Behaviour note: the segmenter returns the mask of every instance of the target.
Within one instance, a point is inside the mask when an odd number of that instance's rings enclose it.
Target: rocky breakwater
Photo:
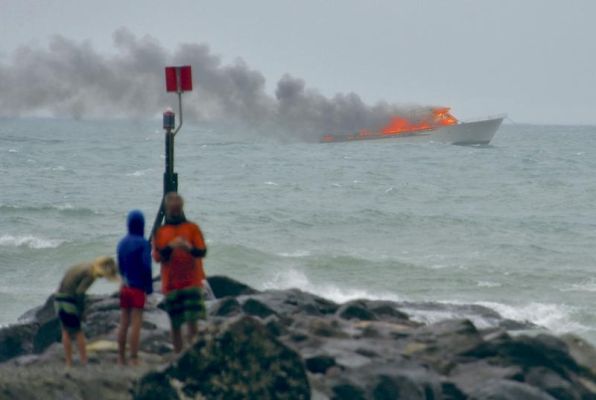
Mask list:
[[[578,337],[523,333],[533,326],[503,319],[492,310],[476,306],[360,300],[339,304],[296,289],[259,291],[228,278],[214,276],[209,281],[218,299],[209,303],[209,320],[201,325],[200,334],[195,344],[177,357],[173,355],[169,339],[167,315],[157,306],[147,308],[141,344],[143,366],[135,368],[116,367],[115,331],[119,313],[117,296],[90,297],[85,331],[89,339],[90,364],[85,368],[65,369],[59,337],[59,327],[52,311],[51,299],[44,305],[27,313],[22,322],[0,330],[0,399],[357,399],[518,399],[535,400],[558,399],[596,399],[596,349]],[[416,321],[403,310],[413,315],[441,314],[466,316],[462,319],[447,318],[430,324]]]

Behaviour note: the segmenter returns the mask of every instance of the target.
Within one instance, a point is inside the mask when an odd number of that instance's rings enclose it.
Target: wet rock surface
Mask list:
[[[309,399],[498,399],[596,399],[596,349],[578,337],[527,333],[534,325],[505,319],[492,310],[479,306],[361,300],[339,304],[296,289],[259,291],[226,277],[213,277],[208,280],[218,299],[208,303],[209,319],[200,325],[200,334],[195,343],[178,357],[172,354],[167,315],[153,303],[147,306],[141,340],[142,366],[135,368],[116,368],[115,338],[119,312],[117,296],[98,296],[89,298],[85,329],[90,346],[90,364],[85,368],[64,369],[58,320],[54,317],[52,300],[25,314],[19,323],[0,330],[0,399]]]

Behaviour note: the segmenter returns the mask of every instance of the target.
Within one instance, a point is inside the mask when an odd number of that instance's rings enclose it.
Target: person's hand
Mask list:
[[[180,248],[188,251],[192,248],[189,242],[185,239],[181,237],[177,237],[171,241],[168,245],[173,248]]]
[[[176,238],[169,242],[168,245],[168,246],[172,248],[176,248],[180,247],[182,239],[181,237],[176,237]]]

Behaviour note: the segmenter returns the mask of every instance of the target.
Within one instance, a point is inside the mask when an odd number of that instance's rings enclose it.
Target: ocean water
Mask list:
[[[595,270],[596,248],[596,127],[504,125],[490,146],[462,147],[431,143],[367,142],[328,144],[284,143],[229,128],[185,126],[177,138],[176,166],[188,217],[202,225],[210,249],[205,269],[211,274],[227,274],[260,288],[298,287],[340,301],[359,297],[483,304],[510,318],[531,321],[558,332],[576,332],[596,342],[596,283]],[[163,167],[163,135],[159,121],[77,121],[42,119],[16,120],[0,119],[0,324],[12,323],[26,310],[41,303],[55,289],[65,268],[75,263],[115,252],[116,243],[125,231],[125,216],[132,207],[144,210],[150,227],[160,201]],[[116,288],[100,282],[91,291],[106,292]]]

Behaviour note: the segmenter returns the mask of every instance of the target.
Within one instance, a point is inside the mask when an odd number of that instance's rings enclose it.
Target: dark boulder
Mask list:
[[[302,327],[309,333],[318,336],[330,338],[346,338],[350,336],[341,328],[343,328],[338,319],[317,317],[305,317],[294,324],[294,328]]]
[[[516,366],[507,366],[493,365],[485,360],[478,360],[472,362],[459,364],[451,371],[450,376],[451,381],[458,386],[457,388],[466,393],[471,393],[485,382],[491,380],[501,379],[514,380],[523,380],[523,373],[522,369]]]
[[[493,380],[482,383],[484,384],[482,385],[469,396],[469,400],[551,400],[555,400],[553,397],[542,391],[523,383],[506,380]]]
[[[437,323],[416,328],[408,339],[409,341],[404,350],[405,354],[410,354],[442,374],[447,374],[459,363],[469,361],[470,357],[466,354],[471,350],[477,348],[483,341],[481,334],[469,320],[445,320]]]
[[[335,358],[331,356],[327,355],[318,355],[306,359],[305,362],[307,370],[312,373],[324,373],[330,368],[336,365]]]
[[[560,338],[566,344],[570,354],[579,365],[586,370],[590,371],[593,376],[596,376],[596,348],[589,343],[584,339],[572,334],[566,334]]]
[[[358,398],[380,400],[398,399],[419,400],[437,400],[442,399],[442,385],[438,375],[422,367],[406,363],[401,365],[397,364],[373,365],[362,368],[344,370],[336,382],[330,379],[330,398],[347,399],[351,396]]]
[[[411,316],[420,316],[422,321],[427,321],[429,314],[433,315],[433,319],[452,319],[454,314],[460,318],[471,320],[474,324],[481,328],[499,328],[515,330],[529,330],[537,328],[537,326],[527,321],[514,321],[504,318],[496,311],[490,308],[484,306],[473,304],[458,304],[427,302],[400,302],[394,304],[402,311],[407,313]]]
[[[300,314],[310,316],[324,316],[334,314],[339,307],[336,303],[313,294],[302,291],[298,289],[290,289],[286,290],[269,290],[250,297],[258,300],[277,312],[279,315],[290,316],[294,314]]]
[[[310,399],[310,388],[302,360],[298,354],[283,344],[270,334],[263,324],[251,317],[241,317],[201,333],[197,342],[175,362],[162,372],[151,373],[141,379],[135,389],[135,399],[154,399],[151,388],[165,386],[165,395],[172,396],[172,382],[177,382],[176,386],[186,397],[193,398],[224,399]]]
[[[33,309],[28,311],[19,318],[19,320],[29,324],[34,327],[33,344],[31,351],[36,354],[41,353],[53,344],[61,340],[61,332],[59,320],[56,316],[54,306],[54,296],[50,295],[42,306]]]
[[[258,317],[263,319],[269,316],[277,314],[276,312],[268,306],[262,302],[253,298],[248,298],[242,305],[242,309],[247,315],[254,316]]]
[[[370,311],[377,317],[377,319],[389,322],[400,322],[409,320],[409,316],[405,313],[397,309],[396,305],[394,303],[390,302],[375,301],[369,307]]]
[[[377,400],[388,400],[399,399],[420,400],[435,399],[439,397],[440,390],[430,384],[422,384],[418,381],[405,374],[392,374],[390,375],[379,375],[374,382],[370,398]]]
[[[136,386],[136,390],[134,394],[134,399],[151,400],[179,400],[180,398],[176,390],[172,385],[169,376],[165,373],[155,371],[157,372],[151,372],[142,377]]]
[[[366,321],[370,321],[378,319],[376,315],[369,309],[364,301],[358,300],[354,300],[356,301],[349,302],[340,307],[337,313],[340,318],[348,320],[354,319]]]
[[[231,297],[227,297],[220,300],[216,301],[214,305],[209,309],[209,314],[213,316],[220,317],[227,317],[238,314],[242,312],[242,308],[240,304],[236,298]]]
[[[39,354],[46,350],[50,346],[55,343],[61,341],[61,327],[58,318],[51,318],[45,322],[40,325],[36,331],[33,340],[33,351],[35,354]]]
[[[580,389],[570,381],[564,379],[559,375],[549,369],[541,367],[537,367],[529,370],[525,375],[525,382],[544,391],[559,400],[578,400],[582,399],[582,394],[576,389]]]
[[[258,291],[252,288],[245,284],[228,277],[224,276],[219,276],[209,276],[207,280],[216,298],[228,297],[229,296],[235,297],[243,295],[249,295],[258,293]]]
[[[120,311],[112,310],[114,311],[101,311],[95,312],[91,315],[87,316],[83,324],[83,330],[88,337],[95,337],[105,335],[117,329],[119,323]]]
[[[525,368],[538,367],[544,367],[549,369],[566,378],[572,373],[590,373],[585,368],[579,365],[571,355],[565,342],[553,336],[541,334],[535,337],[524,336],[512,337],[508,335],[504,335],[495,340],[481,343],[475,348],[471,350],[466,354],[477,358],[488,357],[499,358],[502,362],[519,365]]]
[[[34,323],[27,323],[25,324],[18,324],[7,327],[0,330],[0,362],[3,362],[12,358],[26,354],[32,353],[34,346],[33,342],[38,325]]]
[[[267,317],[264,321],[265,325],[270,334],[276,337],[282,336],[288,332],[287,326],[288,324],[284,324],[280,318],[274,315]]]
[[[19,318],[19,321],[28,322],[36,322],[42,324],[56,318],[54,306],[54,296],[52,293],[46,300],[43,305],[32,309],[28,311]]]
[[[448,381],[444,381],[441,383],[442,397],[443,400],[466,400],[468,397],[460,389],[457,385],[452,382]]]
[[[420,400],[439,399],[441,396],[441,383],[438,376],[433,372],[421,367],[407,368],[401,368],[398,366],[386,366],[369,368],[367,372],[371,377],[368,382],[368,388],[369,398],[377,400],[402,399]]]
[[[342,382],[337,384],[332,387],[332,394],[331,398],[334,400],[366,400],[366,396],[363,389],[349,382]]]

